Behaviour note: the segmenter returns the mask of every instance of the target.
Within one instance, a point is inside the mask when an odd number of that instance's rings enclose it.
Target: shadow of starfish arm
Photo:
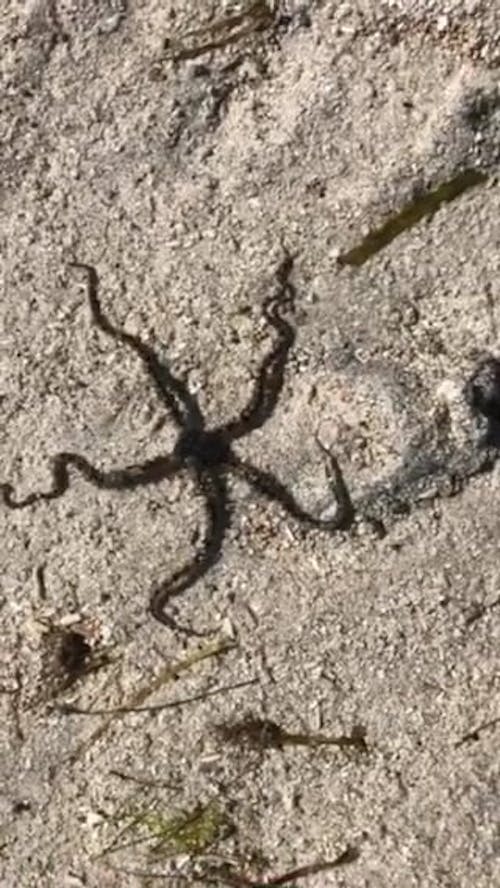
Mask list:
[[[355,510],[341,471],[336,459],[329,453],[329,473],[337,505],[335,516],[330,519],[323,519],[315,517],[301,507],[289,490],[269,472],[263,470],[247,462],[235,458],[231,463],[231,470],[243,479],[260,494],[282,506],[284,510],[301,524],[311,529],[330,531],[349,530],[354,520]]]
[[[192,586],[206,574],[220,558],[224,538],[230,522],[230,511],[228,500],[226,480],[222,472],[212,469],[197,470],[197,480],[204,498],[207,521],[202,543],[192,560],[152,590],[150,600],[150,612],[161,623],[186,634],[197,635],[196,631],[182,628],[166,611],[167,606],[173,598]]]
[[[295,293],[294,288],[289,279],[293,265],[293,256],[285,250],[285,255],[276,272],[278,284],[277,291],[264,302],[263,311],[265,318],[278,334],[278,338],[272,349],[263,361],[249,401],[238,418],[223,427],[224,433],[232,440],[242,437],[259,428],[271,417],[277,405],[283,387],[286,364],[289,352],[295,341],[295,329],[280,313],[280,309],[293,308]]]
[[[93,466],[85,457],[71,453],[59,453],[51,460],[52,486],[48,491],[32,493],[19,500],[15,498],[13,486],[7,483],[0,484],[0,495],[5,505],[11,509],[21,509],[35,504],[41,501],[47,501],[59,498],[66,492],[70,485],[70,469],[75,468],[88,481],[99,489],[108,490],[128,490],[159,482],[170,477],[179,471],[182,466],[179,460],[172,457],[157,457],[142,464],[132,465],[118,470],[103,471]]]
[[[139,356],[155,386],[159,397],[167,407],[179,427],[184,427],[187,423],[196,427],[203,427],[203,420],[199,406],[183,382],[173,375],[166,365],[160,360],[152,348],[145,343],[138,337],[117,327],[107,318],[102,309],[98,296],[99,280],[96,269],[92,266],[78,262],[70,262],[70,266],[84,271],[87,276],[87,295],[93,321],[102,332],[116,341],[128,346]]]

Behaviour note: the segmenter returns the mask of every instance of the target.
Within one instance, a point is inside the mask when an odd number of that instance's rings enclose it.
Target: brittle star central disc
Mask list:
[[[202,429],[188,429],[180,435],[174,449],[174,456],[183,462],[201,466],[207,469],[230,462],[231,454],[230,440],[225,433],[218,430],[206,431]]]

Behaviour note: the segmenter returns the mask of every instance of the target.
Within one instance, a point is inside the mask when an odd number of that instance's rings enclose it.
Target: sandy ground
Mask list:
[[[103,306],[114,321],[153,345],[187,383],[214,425],[240,412],[272,337],[260,309],[273,287],[283,239],[294,253],[297,337],[278,407],[262,428],[237,443],[237,452],[275,473],[314,514],[333,504],[314,432],[338,454],[353,499],[394,476],[418,430],[433,430],[445,410],[452,447],[468,447],[472,420],[462,393],[478,355],[499,348],[500,191],[497,177],[500,137],[500,8],[497,2],[429,3],[316,2],[243,5],[161,0],[4,0],[0,20],[2,72],[0,166],[1,224],[0,481],[12,483],[20,495],[50,487],[50,456],[74,450],[106,470],[170,452],[176,432],[135,354],[105,337],[91,322],[82,274],[67,264],[78,259],[98,268]],[[99,492],[75,471],[65,496],[18,512],[1,507],[1,640],[0,881],[3,887],[195,885],[194,875],[223,865],[256,881],[355,849],[356,861],[288,884],[353,888],[489,888],[500,883],[498,712],[499,491],[496,470],[466,484],[460,496],[414,502],[407,516],[388,521],[383,539],[363,520],[344,534],[309,533],[238,480],[229,484],[234,511],[221,559],[205,578],[175,601],[178,620],[210,636],[188,640],[153,620],[146,607],[151,586],[188,559],[205,520],[199,492],[187,476],[128,493]],[[487,179],[405,232],[359,268],[338,265],[338,257],[413,198],[471,168],[482,169]],[[260,750],[225,743],[213,725],[249,717],[272,720],[290,733],[348,736],[360,725],[368,751],[296,745]],[[76,627],[108,663],[64,688],[61,639]],[[252,683],[174,708],[115,716],[67,714],[62,703],[93,709],[166,703],[247,681]],[[201,809],[193,841],[172,834],[172,821]],[[190,665],[185,658],[228,641],[231,649]],[[175,680],[166,681],[165,669],[182,662]]]

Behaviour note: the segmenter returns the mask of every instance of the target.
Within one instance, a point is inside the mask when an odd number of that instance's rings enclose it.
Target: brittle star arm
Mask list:
[[[160,398],[168,408],[179,428],[183,428],[187,426],[202,428],[204,424],[200,409],[196,400],[188,391],[184,383],[172,374],[168,367],[160,360],[152,348],[145,343],[138,337],[117,327],[107,318],[102,309],[98,296],[99,280],[96,269],[92,266],[78,262],[71,262],[70,267],[82,269],[87,274],[87,295],[93,321],[103,333],[117,341],[128,346],[139,356],[155,386]]]
[[[289,279],[292,270],[294,257],[285,250],[285,255],[276,273],[278,290],[265,301],[263,308],[265,318],[278,334],[278,340],[263,361],[249,401],[238,418],[224,426],[223,431],[232,440],[242,437],[259,428],[270,418],[276,407],[283,387],[285,370],[288,354],[295,341],[295,329],[280,313],[280,309],[293,307],[295,293],[294,288]]]
[[[204,468],[196,471],[196,479],[204,499],[207,521],[201,545],[191,561],[165,580],[153,588],[150,598],[150,612],[160,622],[176,630],[193,635],[199,634],[190,629],[187,630],[179,626],[174,619],[166,611],[166,607],[173,598],[192,586],[205,575],[220,557],[224,538],[230,522],[230,510],[228,499],[226,479],[224,474],[221,470]]]
[[[329,519],[318,518],[303,509],[287,488],[270,473],[236,457],[232,459],[231,470],[243,479],[260,494],[272,501],[279,503],[285,511],[303,525],[312,530],[321,530],[332,532],[349,529],[354,521],[355,513],[353,504],[339,465],[335,457],[327,451],[329,464],[328,471],[337,504],[337,509],[333,518]]]
[[[5,505],[11,509],[21,509],[43,501],[53,500],[62,496],[70,486],[70,469],[76,469],[88,481],[96,487],[103,490],[128,490],[159,482],[173,476],[182,468],[182,463],[176,457],[157,457],[143,463],[129,466],[122,469],[106,471],[101,470],[92,465],[86,458],[78,454],[62,452],[51,459],[52,487],[46,492],[34,492],[19,500],[15,498],[13,485],[6,483],[0,484],[0,495]]]

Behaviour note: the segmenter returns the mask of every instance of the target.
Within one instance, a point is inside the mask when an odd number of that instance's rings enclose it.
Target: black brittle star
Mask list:
[[[320,530],[332,533],[351,527],[354,517],[353,506],[335,457],[320,445],[328,458],[328,472],[337,504],[336,513],[332,519],[322,520],[304,510],[284,485],[269,472],[239,458],[233,449],[233,443],[263,426],[275,411],[283,386],[287,358],[295,340],[295,329],[284,314],[294,310],[295,289],[290,279],[294,258],[286,249],[276,272],[276,288],[263,304],[264,318],[276,334],[276,341],[262,362],[248,402],[238,417],[228,423],[209,428],[195,396],[190,393],[185,383],[174,375],[153,349],[138,337],[115,326],[103,311],[98,293],[99,281],[96,269],[88,264],[73,262],[70,266],[84,270],[87,278],[87,296],[93,322],[104,334],[134,351],[141,360],[179,433],[172,453],[122,468],[105,471],[94,466],[82,455],[69,452],[58,453],[51,460],[52,486],[48,491],[31,493],[22,499],[16,499],[12,484],[0,484],[0,491],[4,504],[10,509],[20,509],[61,497],[69,488],[71,471],[76,470],[90,483],[101,490],[118,491],[132,490],[168,479],[180,472],[188,472],[194,477],[205,503],[206,525],[201,544],[191,561],[153,587],[150,597],[150,611],[158,621],[177,630],[181,628],[166,610],[170,600],[199,581],[219,559],[225,535],[231,521],[231,507],[228,494],[227,477],[232,474],[244,480],[261,495],[276,502],[306,530]]]

